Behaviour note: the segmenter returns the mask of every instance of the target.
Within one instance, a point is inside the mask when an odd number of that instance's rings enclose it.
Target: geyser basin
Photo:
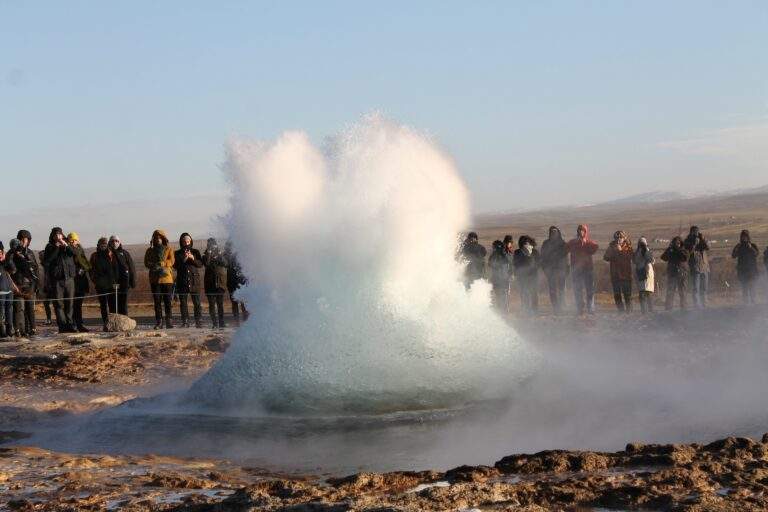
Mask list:
[[[230,351],[185,395],[183,403],[205,409],[231,409],[240,413],[284,412],[320,414],[347,413],[374,413],[451,407],[469,402],[506,397],[517,381],[529,373],[535,357],[510,327],[489,308],[489,285],[481,282],[467,294],[461,282],[461,266],[455,260],[458,234],[469,225],[468,194],[452,163],[427,137],[373,115],[330,141],[322,152],[302,133],[286,133],[273,143],[237,141],[230,144],[225,168],[232,186],[231,210],[225,223],[251,285],[241,292],[253,314],[235,335]]]

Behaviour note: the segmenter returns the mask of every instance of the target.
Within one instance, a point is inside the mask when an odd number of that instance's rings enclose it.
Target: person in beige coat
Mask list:
[[[655,291],[654,258],[651,250],[645,238],[640,238],[632,259],[636,277],[640,304],[642,314],[653,312],[653,304],[652,295]]]

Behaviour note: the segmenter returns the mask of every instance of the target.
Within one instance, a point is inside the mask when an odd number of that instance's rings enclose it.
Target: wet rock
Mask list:
[[[428,483],[436,481],[441,477],[440,473],[429,471],[418,472],[404,471],[405,472],[377,473],[361,473],[339,478],[333,478],[326,480],[330,485],[347,492],[368,492],[380,490],[403,490],[415,487],[422,483]]]
[[[6,443],[19,440],[24,439],[31,437],[31,434],[24,432],[13,430],[9,431],[0,431],[0,444]]]
[[[111,332],[130,332],[135,330],[137,325],[135,320],[125,315],[110,313],[107,320],[107,330]]]
[[[484,482],[491,478],[499,476],[500,472],[497,468],[485,466],[468,466],[464,465],[447,471],[443,477],[450,482]]]
[[[207,350],[213,352],[217,352],[222,353],[226,351],[230,345],[229,341],[219,336],[208,336],[203,343],[203,347]]]
[[[608,455],[595,452],[572,452],[560,450],[550,450],[531,454],[512,455],[503,458],[495,463],[494,467],[503,473],[509,474],[511,473],[526,474],[546,472],[591,471],[608,468],[615,464],[614,458]]]

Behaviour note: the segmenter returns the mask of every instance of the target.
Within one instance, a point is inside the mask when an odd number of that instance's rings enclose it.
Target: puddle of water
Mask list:
[[[417,493],[427,489],[445,487],[449,487],[449,482],[445,481],[439,481],[433,483],[421,484],[414,488],[405,492],[410,493]]]

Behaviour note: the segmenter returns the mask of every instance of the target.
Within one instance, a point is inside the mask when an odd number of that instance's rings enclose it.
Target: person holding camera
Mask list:
[[[73,299],[75,295],[75,278],[77,274],[77,268],[74,258],[74,250],[67,241],[60,227],[53,227],[49,236],[49,240],[44,252],[43,265],[45,269],[48,293],[53,303],[59,333],[73,333],[77,331],[73,324]]]
[[[16,268],[15,281],[19,291],[18,304],[22,318],[16,321],[21,330],[28,336],[33,336],[37,334],[35,312],[36,295],[40,286],[40,270],[36,255],[29,247],[32,239],[31,234],[28,230],[23,229],[18,231],[16,240],[18,240],[16,247],[10,256]]]
[[[200,269],[204,266],[201,253],[193,247],[194,242],[190,234],[185,232],[180,237],[179,242],[180,248],[175,253],[175,261],[174,265],[177,274],[176,281],[176,291],[178,295],[183,328],[189,326],[189,319],[188,298],[192,301],[195,324],[196,328],[202,328],[201,295],[201,282]]]
[[[165,317],[165,329],[173,328],[172,319],[172,299],[174,279],[173,270],[175,259],[173,250],[170,246],[166,233],[162,229],[158,229],[153,232],[149,247],[146,251],[144,259],[145,266],[149,271],[150,284],[153,300],[156,323],[154,329],[163,329],[163,312]]]
[[[689,253],[684,247],[682,237],[676,236],[671,241],[669,246],[661,256],[661,260],[667,262],[667,289],[665,306],[666,310],[672,310],[674,303],[675,292],[679,294],[680,309],[686,309],[686,290],[688,282],[688,265]]]
[[[735,246],[732,252],[732,257],[737,260],[736,270],[742,289],[743,300],[745,304],[755,304],[755,285],[758,275],[758,266],[757,261],[759,254],[759,249],[756,244],[752,243],[749,231],[745,229],[741,231],[739,244]]]
[[[708,253],[710,249],[709,244],[697,226],[691,226],[688,237],[684,240],[684,248],[689,252],[689,263],[691,291],[694,308],[702,308],[706,307],[709,281],[710,267],[708,259]]]

